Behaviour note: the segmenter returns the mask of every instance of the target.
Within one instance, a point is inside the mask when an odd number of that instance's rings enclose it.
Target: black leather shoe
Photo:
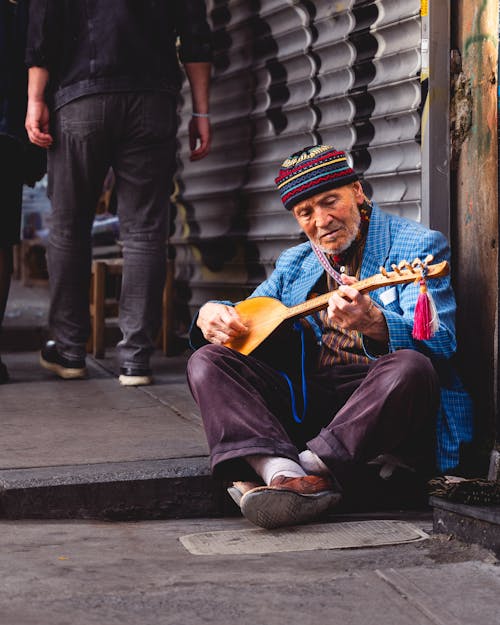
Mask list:
[[[40,358],[40,364],[46,369],[53,372],[63,379],[80,379],[87,377],[87,370],[85,364],[85,359],[68,359],[60,355],[54,341],[48,341],[41,351]]]
[[[10,379],[7,368],[4,363],[0,360],[0,384],[2,384],[7,383]]]
[[[151,369],[146,368],[124,367],[120,367],[119,383],[124,386],[135,386],[150,385],[153,381]]]

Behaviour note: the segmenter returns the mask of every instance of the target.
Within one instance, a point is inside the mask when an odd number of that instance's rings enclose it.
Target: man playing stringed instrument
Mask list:
[[[342,492],[353,494],[366,467],[379,464],[381,479],[389,479],[396,465],[425,480],[435,471],[443,472],[458,467],[460,444],[472,437],[472,412],[470,399],[450,363],[456,349],[454,324],[455,302],[449,277],[440,271],[436,280],[424,262],[407,263],[406,259],[433,257],[447,267],[449,249],[445,236],[410,220],[387,214],[367,199],[345,153],[325,144],[305,148],[285,160],[275,181],[285,208],[291,211],[309,240],[282,253],[272,274],[240,305],[212,301],[203,306],[193,324],[190,341],[196,349],[188,364],[188,382],[200,409],[209,445],[213,476],[234,481],[229,491],[245,517],[259,526],[270,528],[308,522],[340,502]],[[304,353],[299,360],[299,373],[286,371],[262,359],[253,350],[283,319],[307,315],[291,334],[303,332],[304,322],[313,330],[319,350],[312,367],[306,368]]]

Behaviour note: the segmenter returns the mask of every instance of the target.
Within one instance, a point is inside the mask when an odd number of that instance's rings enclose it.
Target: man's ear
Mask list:
[[[365,200],[365,197],[363,189],[360,181],[354,181],[352,184],[353,191],[355,196],[356,203],[361,206]]]

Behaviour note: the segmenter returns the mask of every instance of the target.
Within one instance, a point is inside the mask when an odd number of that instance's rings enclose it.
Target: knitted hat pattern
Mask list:
[[[307,146],[293,154],[282,163],[279,174],[275,179],[282,201],[286,209],[290,210],[299,202],[325,191],[346,185],[359,179],[357,175],[348,163],[346,153],[328,145]]]

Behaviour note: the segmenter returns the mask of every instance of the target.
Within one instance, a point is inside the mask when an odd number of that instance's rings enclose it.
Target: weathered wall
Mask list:
[[[468,0],[457,0],[455,4],[455,45],[461,56],[462,72],[457,71],[454,81],[453,132],[454,141],[453,162],[455,166],[454,201],[452,212],[454,267],[453,275],[458,304],[457,324],[460,349],[460,359],[463,375],[475,398],[477,409],[477,437],[480,456],[485,468],[495,429],[495,418],[498,411],[497,398],[498,354],[497,346],[498,316],[498,168],[497,122],[498,4],[498,0],[483,0],[475,2]]]

